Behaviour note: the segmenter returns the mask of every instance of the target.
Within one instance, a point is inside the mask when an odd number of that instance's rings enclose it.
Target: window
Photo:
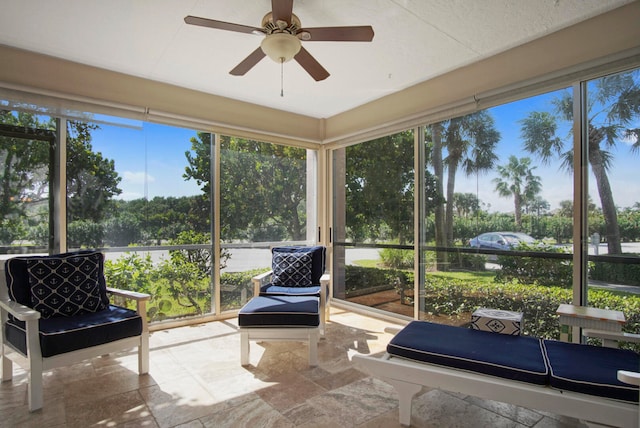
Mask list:
[[[635,69],[586,82],[586,108],[583,115],[588,131],[586,138],[586,159],[589,167],[587,213],[587,242],[585,246],[588,252],[588,286],[586,302],[591,306],[622,311],[627,319],[625,330],[637,333],[637,321],[640,316],[638,292],[640,288],[640,183],[637,177],[637,167],[640,161],[640,70]]]
[[[106,255],[105,273],[111,286],[149,293],[153,296],[148,306],[150,321],[156,321],[212,313],[215,307],[211,276],[213,266],[211,230],[212,212],[208,184],[211,173],[194,159],[193,150],[199,154],[211,152],[211,134],[180,128],[120,119],[113,117],[95,116],[93,121],[68,121],[67,144],[67,242],[70,250],[89,247],[102,249]]]
[[[271,247],[276,245],[311,244],[315,242],[315,224],[308,224],[308,203],[315,198],[315,185],[308,182],[307,153],[306,149],[284,146],[222,135],[220,139],[220,228],[222,248],[221,265],[223,274],[221,278],[221,303],[223,311],[240,308],[253,294],[252,285],[248,278],[271,268]]]
[[[53,246],[53,223],[51,219],[52,191],[52,176],[54,172],[56,135],[54,121],[50,118],[29,113],[9,111],[0,111],[0,158],[3,166],[0,175],[0,254],[33,253],[47,253]]]
[[[333,287],[334,297],[378,309],[413,317],[414,175],[414,131],[406,131],[334,151],[334,215],[333,236],[334,250]]]

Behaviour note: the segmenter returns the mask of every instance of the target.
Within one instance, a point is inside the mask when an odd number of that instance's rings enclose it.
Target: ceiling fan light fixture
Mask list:
[[[274,61],[280,63],[289,61],[301,50],[301,42],[297,37],[287,33],[273,33],[275,34],[268,35],[262,40],[261,47],[262,51],[270,58]]]

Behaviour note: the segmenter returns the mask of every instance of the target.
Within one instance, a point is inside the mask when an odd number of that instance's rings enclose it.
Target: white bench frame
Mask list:
[[[136,301],[137,313],[142,317],[142,331],[141,335],[49,357],[43,357],[41,352],[38,326],[41,315],[38,311],[9,300],[5,292],[7,286],[0,282],[0,317],[1,321],[0,330],[0,354],[2,361],[2,381],[11,381],[13,376],[13,361],[28,372],[28,405],[31,412],[43,407],[43,372],[55,368],[67,366],[92,358],[132,348],[138,347],[138,371],[140,375],[148,373],[149,369],[149,333],[146,315],[146,303],[151,295],[107,287],[108,294]],[[27,356],[12,345],[4,340],[4,330],[9,313],[17,319],[26,323]]]
[[[400,423],[405,426],[411,426],[411,409],[413,397],[425,387],[435,388],[516,405],[580,419],[587,423],[619,426],[620,427],[640,427],[639,405],[590,395],[555,389],[547,386],[530,384],[428,363],[412,361],[385,353],[382,358],[359,354],[353,355],[353,362],[369,373],[391,384],[396,390],[399,396]],[[640,384],[640,373],[618,371],[618,377],[621,381],[636,385]],[[591,330],[588,335],[601,337],[600,332]],[[611,339],[612,333],[606,331],[607,336]],[[621,340],[629,340],[628,334]]]

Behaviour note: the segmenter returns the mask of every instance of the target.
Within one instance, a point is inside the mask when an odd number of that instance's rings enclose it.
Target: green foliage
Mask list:
[[[105,260],[105,276],[108,286],[150,294],[151,298],[147,308],[149,320],[154,321],[185,316],[200,315],[211,311],[211,298],[212,294],[210,254],[209,250],[190,249],[188,250],[173,250],[169,260],[163,260],[159,263],[154,263],[149,253],[144,257],[136,252],[129,252],[115,260]],[[222,284],[239,284],[250,287],[252,278],[257,272],[252,271],[235,274],[221,274]],[[181,234],[175,244],[192,244],[202,242],[203,236],[193,232]],[[237,296],[238,302],[241,289],[238,289]]]
[[[69,223],[67,231],[67,239],[70,247],[101,247],[103,242],[105,232],[102,224],[87,219],[85,220],[76,220]]]
[[[253,239],[253,236],[275,238],[274,240],[304,240],[306,231],[306,149],[290,147],[233,137],[221,136],[220,188],[227,191],[221,192],[221,232],[225,239]],[[192,150],[185,153],[188,164],[183,178],[196,180],[206,198],[210,195],[211,149],[211,133],[198,133],[197,138],[191,138]]]
[[[0,221],[0,244],[10,244],[14,241],[25,235],[26,231],[23,223],[19,219],[15,218],[2,218]],[[48,226],[47,228],[47,232],[46,236],[48,236]]]
[[[500,284],[462,280],[427,275],[425,288],[424,309],[427,313],[438,315],[470,314],[479,307],[484,307],[523,312],[523,333],[532,336],[557,339],[560,333],[556,309],[562,303],[569,303],[572,297],[571,291],[560,287],[541,287],[528,284],[521,284],[514,282]]]
[[[69,221],[82,220],[91,220],[97,222],[103,220],[113,197],[122,193],[118,186],[122,179],[116,171],[114,161],[103,157],[102,153],[93,151],[92,142],[92,131],[99,129],[99,125],[76,121],[67,121],[67,128],[67,213]]]
[[[136,217],[129,213],[123,213],[123,214],[110,218],[104,222],[105,236],[105,243],[112,246],[128,246],[129,244],[139,242],[141,235],[141,222]]]
[[[395,287],[398,289],[402,288],[413,287],[414,275],[412,271],[401,270],[397,269],[391,269],[371,268],[348,265],[345,270],[345,275],[346,293],[348,293],[368,288],[376,288],[385,287],[390,288]]]
[[[348,202],[346,206],[346,224],[348,237],[358,243],[370,238],[379,239],[383,236],[403,244],[412,240],[413,236],[414,166],[413,131],[405,131],[345,148],[345,197]],[[444,202],[442,195],[437,193],[434,178],[430,171],[425,171],[425,199],[429,208]]]
[[[409,250],[390,248],[384,248],[379,251],[380,258],[383,266],[396,269],[413,269],[414,263],[414,250]]]
[[[498,263],[502,266],[496,273],[495,282],[501,282],[518,281],[522,283],[553,286],[571,287],[573,274],[571,260],[540,257],[508,256],[498,256]],[[542,244],[536,245],[531,245],[524,243],[520,243],[513,249],[517,251],[535,251],[549,253],[565,253],[566,251],[562,248]]]
[[[640,264],[623,263],[625,264],[616,263],[598,262],[591,263],[589,272],[591,279],[605,281],[617,284],[640,286]],[[629,254],[625,254],[625,256],[633,256]]]
[[[155,276],[155,269],[151,256],[147,253],[145,257],[136,252],[129,252],[124,254],[116,260],[105,260],[105,275],[108,286],[121,289],[134,291],[151,294],[153,300],[155,296],[153,286],[153,280]]]
[[[158,311],[153,315],[157,318],[162,319],[169,316],[173,317],[183,315],[201,315],[209,311],[211,307],[211,295],[210,278],[203,273],[199,266],[184,259],[172,259],[161,262],[155,269],[153,289],[156,299],[162,295],[162,307],[157,307]],[[175,308],[170,302],[174,302],[179,307]],[[171,309],[175,313],[168,313]]]
[[[480,272],[485,270],[486,262],[486,256],[462,253],[449,254],[450,270],[470,270],[476,272]]]
[[[253,282],[251,281],[252,277],[270,270],[267,268],[265,269],[256,269],[242,272],[222,273],[221,276],[221,311],[240,308],[246,300],[253,296]]]
[[[212,250],[210,240],[210,236],[206,234],[193,231],[186,231],[178,234],[176,238],[169,241],[169,244],[173,246],[195,244],[209,244],[209,248],[185,249],[168,251],[172,262],[177,265],[193,264],[197,267],[202,277],[210,277],[212,270]],[[227,258],[224,259],[225,263],[229,256],[227,253]],[[225,267],[222,263],[221,268]]]

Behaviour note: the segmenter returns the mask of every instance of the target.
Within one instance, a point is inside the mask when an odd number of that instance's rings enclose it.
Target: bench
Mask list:
[[[387,346],[387,351],[382,358],[358,354],[352,358],[355,364],[392,385],[398,393],[400,404],[400,423],[408,427],[411,422],[411,400],[425,386],[502,402],[576,418],[587,422],[624,427],[639,427],[638,391],[640,356],[630,350],[569,343],[524,336],[514,336],[418,321],[413,321],[397,333]]]
[[[318,361],[317,352],[317,346],[320,336],[320,323],[319,298],[314,296],[295,296],[276,295],[272,296],[258,296],[253,298],[242,307],[238,315],[238,323],[241,336],[241,365],[245,366],[249,364],[250,341],[300,341],[308,343],[309,351],[309,366],[317,366]]]

